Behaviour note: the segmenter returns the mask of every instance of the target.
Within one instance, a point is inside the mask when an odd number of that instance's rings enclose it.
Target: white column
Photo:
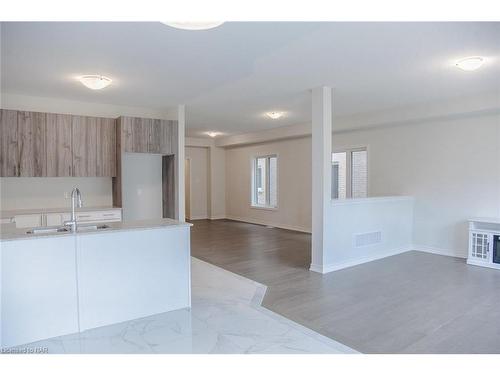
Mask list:
[[[317,272],[323,273],[327,272],[328,260],[329,237],[331,220],[331,165],[332,143],[332,89],[328,87],[320,87],[312,90],[312,261],[310,270]]]
[[[177,184],[175,194],[175,199],[176,205],[175,209],[176,215],[176,219],[180,221],[185,221],[185,105],[178,105],[178,127],[177,138],[178,144],[176,164],[176,180]]]

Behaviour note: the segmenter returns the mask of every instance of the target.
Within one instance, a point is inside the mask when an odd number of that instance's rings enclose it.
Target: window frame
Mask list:
[[[279,200],[279,155],[276,153],[272,153],[270,154],[256,155],[252,156],[251,161],[251,180],[250,203],[250,207],[255,209],[274,210],[278,210]],[[257,203],[257,189],[256,182],[258,165],[257,161],[262,158],[266,158],[266,170],[264,191],[266,192],[266,204],[262,205]],[[276,205],[271,207],[270,203],[270,159],[274,157],[276,158]]]
[[[370,180],[369,176],[370,168],[370,158],[369,145],[356,145],[358,146],[341,147],[332,149],[331,164],[333,168],[333,164],[334,166],[333,155],[335,153],[346,153],[346,199],[362,199],[360,198],[352,198],[352,152],[366,151],[366,197],[370,197]],[[331,195],[331,200],[339,200],[344,198],[334,198]]]

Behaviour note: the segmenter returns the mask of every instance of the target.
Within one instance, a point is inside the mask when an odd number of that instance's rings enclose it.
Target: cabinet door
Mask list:
[[[97,176],[108,176],[112,177],[116,176],[116,133],[115,122],[113,119],[99,118],[97,121]]]
[[[71,115],[57,114],[48,113],[47,116],[46,133],[47,131],[47,176],[52,177],[72,176],[72,143],[71,136],[72,130]]]
[[[17,177],[19,164],[18,143],[17,115],[17,111],[9,110],[2,110],[0,112],[0,139],[1,137],[0,146],[1,147],[0,154],[0,175],[3,177]]]
[[[149,153],[149,146],[151,134],[152,120],[150,119],[138,118],[134,118],[132,127],[133,137],[133,152],[144,153]]]
[[[121,143],[122,152],[133,152],[133,132],[132,128],[134,119],[130,117],[123,117],[123,116],[118,119],[119,128],[121,133],[121,139],[122,145]]]
[[[156,120],[151,120],[151,126],[150,139],[148,152],[151,153],[161,154],[161,146],[162,128],[162,124],[161,120],[158,120],[154,119]]]
[[[171,154],[171,138],[172,134],[170,121],[156,119],[151,121],[151,139],[149,147],[149,153],[166,154]]]
[[[489,237],[489,233],[471,232],[470,235],[470,255],[473,259],[486,262],[490,262]]]
[[[26,177],[35,177],[46,176],[47,171],[46,168],[46,117],[45,113],[18,111],[18,127],[19,161],[19,176]]]
[[[87,177],[96,176],[97,156],[97,118],[81,116],[72,116],[72,139],[73,161],[73,176],[82,177]]]
[[[25,215],[16,215],[15,218],[16,228],[33,228],[42,226],[42,214],[27,214]]]
[[[47,226],[60,226],[63,224],[62,215],[61,213],[47,213],[45,216]]]

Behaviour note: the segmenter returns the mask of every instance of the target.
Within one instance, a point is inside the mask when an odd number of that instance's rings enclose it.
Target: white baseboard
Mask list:
[[[379,253],[368,257],[364,257],[343,262],[339,263],[324,265],[323,266],[314,264],[310,264],[310,270],[314,272],[322,273],[323,274],[351,267],[383,258],[399,254],[413,250],[413,246],[409,245],[401,248],[396,249]]]
[[[294,226],[283,224],[264,221],[260,220],[256,220],[252,218],[245,218],[228,215],[227,214],[226,219],[243,222],[254,224],[269,226],[270,226],[282,229],[290,230],[307,233],[311,234],[311,230],[307,228],[298,226]]]
[[[206,215],[194,215],[189,218],[189,220],[203,220],[208,219],[208,216]]]
[[[466,254],[459,253],[455,251],[448,249],[439,248],[421,245],[418,245],[414,244],[413,246],[413,250],[439,255],[455,257],[462,258],[467,258]]]
[[[214,215],[209,218],[211,220],[219,220],[226,219],[226,216],[224,215]]]

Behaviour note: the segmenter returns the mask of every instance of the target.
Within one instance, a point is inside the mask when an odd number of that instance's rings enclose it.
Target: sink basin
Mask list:
[[[78,225],[77,230],[78,232],[83,231],[93,231],[105,229],[109,228],[109,226],[104,224],[96,225],[90,225],[86,224],[88,225]]]
[[[26,230],[26,234],[33,234],[54,233],[62,233],[71,231],[69,227],[37,227],[39,228],[34,228],[27,231]],[[78,232],[85,231],[95,231],[109,228],[109,226],[105,224],[101,224],[99,225],[80,225],[76,228]]]
[[[69,230],[69,228],[63,227],[40,227],[38,228],[34,228],[25,232],[28,234],[36,234],[47,233],[51,233],[68,232]]]

